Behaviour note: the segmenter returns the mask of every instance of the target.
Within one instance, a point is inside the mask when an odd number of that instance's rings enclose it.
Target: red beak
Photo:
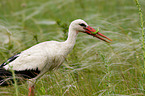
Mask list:
[[[109,41],[105,40],[108,39],[108,40],[112,41],[111,39],[106,36],[102,34],[100,32],[98,32],[95,34],[93,32],[96,32],[96,30],[89,26],[88,26],[86,28],[84,28],[86,30],[85,32],[88,34],[98,38],[108,43],[110,43]],[[102,37],[99,36],[102,36]],[[102,37],[104,37],[102,38]],[[106,38],[106,39],[105,38]]]

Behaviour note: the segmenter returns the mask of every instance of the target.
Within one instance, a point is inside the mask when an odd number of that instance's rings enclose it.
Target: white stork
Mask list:
[[[72,21],[69,27],[68,37],[66,41],[62,42],[53,41],[49,41],[43,42],[33,46],[30,48],[25,50],[20,53],[15,55],[8,59],[9,60],[2,64],[1,63],[0,70],[0,86],[5,86],[10,84],[10,82],[5,79],[8,78],[13,75],[12,74],[10,70],[14,70],[14,71],[16,75],[17,76],[28,79],[29,87],[29,91],[28,96],[34,96],[34,86],[37,80],[48,71],[50,71],[56,69],[62,64],[65,59],[65,58],[70,52],[73,48],[75,44],[76,40],[76,38],[79,32],[87,33],[88,34],[98,38],[106,42],[110,42],[104,39],[105,38],[109,40],[112,41],[112,40],[108,38],[99,32],[96,32],[96,30],[89,26],[88,25],[86,22],[80,19],[78,19],[73,21]],[[102,37],[100,37],[101,35]],[[102,38],[103,36],[104,38]]]

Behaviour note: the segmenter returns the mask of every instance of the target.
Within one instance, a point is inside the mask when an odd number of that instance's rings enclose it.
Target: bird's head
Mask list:
[[[71,26],[73,29],[76,30],[77,32],[83,32],[83,33],[86,33],[95,37],[96,37],[106,42],[110,43],[109,41],[106,40],[107,39],[111,41],[113,41],[104,35],[100,33],[99,31],[97,31],[88,25],[84,20],[78,19],[73,21],[73,22],[71,23]],[[105,39],[105,38],[107,38]],[[101,36],[101,37],[100,36]],[[103,38],[102,38],[103,37]]]

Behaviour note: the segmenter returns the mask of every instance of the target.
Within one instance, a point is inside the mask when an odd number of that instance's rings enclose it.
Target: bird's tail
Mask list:
[[[13,82],[12,73],[10,71],[3,69],[5,68],[0,68],[0,86],[4,86],[11,85]]]

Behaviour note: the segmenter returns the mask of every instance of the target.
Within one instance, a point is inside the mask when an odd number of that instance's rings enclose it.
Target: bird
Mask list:
[[[0,86],[7,86],[14,82],[12,78],[12,74],[11,70],[13,70],[15,73],[16,77],[22,78],[22,80],[25,79],[28,81],[28,87],[29,89],[28,96],[34,96],[35,92],[34,93],[35,84],[39,78],[43,76],[46,72],[51,71],[52,71],[59,68],[62,64],[67,56],[71,51],[73,48],[75,44],[78,33],[85,33],[92,36],[104,41],[108,43],[110,43],[111,39],[102,34],[98,31],[97,33],[96,30],[88,25],[84,20],[80,19],[75,19],[77,20],[72,21],[70,25],[69,24],[68,35],[67,40],[63,42],[53,41],[46,41],[35,45],[13,56],[8,59],[7,61],[0,65]]]

